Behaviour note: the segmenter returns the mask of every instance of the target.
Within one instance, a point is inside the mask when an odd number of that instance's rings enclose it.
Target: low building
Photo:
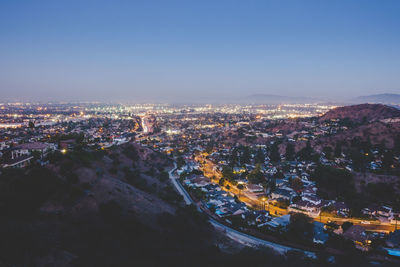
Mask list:
[[[290,219],[291,215],[287,214],[289,215],[284,215],[280,217],[277,217],[266,223],[265,222],[265,226],[266,226],[272,230],[276,230],[280,229],[285,230],[286,228],[290,223]]]
[[[20,144],[16,146],[11,149],[11,157],[12,159],[17,158],[21,156],[27,155],[31,155],[34,151],[39,153],[41,157],[45,156],[48,151],[50,151],[51,146],[48,144],[37,142],[33,142],[35,143],[26,143]]]
[[[365,231],[365,228],[359,225],[353,225],[343,233],[343,237],[346,239],[353,241],[356,247],[366,252],[369,248],[370,243],[371,245],[371,241]]]
[[[319,216],[321,211],[321,204],[315,204],[309,201],[304,200],[300,200],[295,203],[293,203],[288,207],[288,211],[291,212],[298,213],[302,213],[314,218]]]
[[[248,191],[255,193],[264,192],[264,187],[262,185],[254,184],[247,184],[246,187]]]
[[[284,199],[289,201],[293,200],[292,199],[296,194],[292,191],[283,188],[279,188],[277,189],[271,193],[271,198],[274,199]]]
[[[349,215],[350,210],[348,206],[343,202],[337,202],[333,204],[334,207],[337,214],[338,215],[345,217],[348,217]]]
[[[393,211],[391,207],[386,206],[382,206],[377,210],[376,215],[381,222],[390,222],[394,217]]]

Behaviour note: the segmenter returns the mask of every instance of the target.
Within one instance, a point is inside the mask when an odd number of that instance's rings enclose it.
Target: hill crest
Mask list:
[[[320,117],[318,121],[323,121],[335,119],[344,119],[346,118],[352,121],[357,122],[364,122],[362,121],[368,122],[382,120],[384,119],[400,117],[400,110],[393,107],[381,104],[361,104],[357,105],[338,107],[329,111]]]

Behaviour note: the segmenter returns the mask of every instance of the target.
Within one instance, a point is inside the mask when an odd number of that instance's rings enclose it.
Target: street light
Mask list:
[[[263,204],[262,208],[265,212],[265,204],[266,198],[264,197],[261,199]]]

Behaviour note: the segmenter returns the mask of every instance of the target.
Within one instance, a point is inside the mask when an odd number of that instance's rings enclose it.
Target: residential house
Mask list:
[[[352,240],[357,248],[366,251],[369,249],[369,245],[371,244],[371,241],[365,231],[365,228],[359,225],[353,225],[342,234],[345,239]]]
[[[40,155],[42,157],[46,155],[48,151],[50,151],[51,146],[49,144],[37,142],[33,142],[35,143],[26,143],[20,144],[16,146],[11,149],[11,157],[12,159],[20,157],[24,155],[32,155],[33,152],[38,152]]]
[[[306,200],[304,200],[303,199],[291,204],[288,208],[288,211],[291,212],[298,213],[302,213],[314,218],[320,215],[322,204],[321,206],[321,202],[317,204],[314,203]]]
[[[348,206],[343,202],[335,202],[333,205],[336,211],[337,215],[343,216],[344,217],[348,217],[349,215],[350,210]]]
[[[270,221],[265,224],[265,226],[272,230],[276,230],[280,229],[285,230],[286,228],[289,224],[291,215],[289,214],[278,217],[273,218],[271,221]]]
[[[247,190],[253,193],[257,193],[264,192],[264,187],[262,185],[256,184],[247,184],[246,186]]]
[[[287,189],[281,188],[279,188],[277,189],[271,193],[271,198],[276,200],[281,199],[282,199],[286,200],[291,201],[294,196],[296,196],[296,193],[293,191]]]
[[[381,206],[377,211],[376,215],[380,221],[385,222],[390,222],[393,218],[394,217],[393,210],[391,207],[385,206]]]

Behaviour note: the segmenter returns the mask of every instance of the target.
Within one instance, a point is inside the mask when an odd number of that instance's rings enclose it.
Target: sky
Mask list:
[[[161,102],[200,101],[239,99],[254,94],[268,94],[336,100],[364,95],[383,93],[400,93],[400,1],[380,0],[325,0],[280,0],[270,1],[242,0],[144,1],[60,0],[40,1],[1,0],[0,8],[0,101],[92,101],[115,102]]]

